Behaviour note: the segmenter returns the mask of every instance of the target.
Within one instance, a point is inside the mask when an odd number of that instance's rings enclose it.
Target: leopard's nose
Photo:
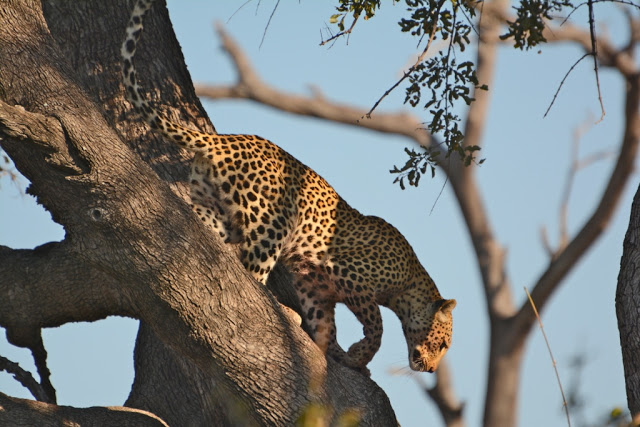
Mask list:
[[[421,354],[419,350],[418,349],[414,349],[412,354],[412,358],[415,360],[420,360],[421,356]]]

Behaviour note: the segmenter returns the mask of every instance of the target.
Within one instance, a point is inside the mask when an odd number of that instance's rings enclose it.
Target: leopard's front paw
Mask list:
[[[367,377],[371,376],[370,370],[365,365],[361,365],[355,361],[351,360],[345,352],[341,357],[334,357],[334,359],[342,365],[359,372]]]
[[[370,370],[366,367],[366,363],[362,365],[356,360],[355,360],[336,343],[330,347],[328,353],[332,358],[342,365],[348,367],[357,371],[369,377],[370,377]]]
[[[372,355],[366,341],[364,340],[352,345],[345,355],[342,363],[347,366],[360,372],[367,376],[370,376],[370,372],[366,365],[370,362]]]

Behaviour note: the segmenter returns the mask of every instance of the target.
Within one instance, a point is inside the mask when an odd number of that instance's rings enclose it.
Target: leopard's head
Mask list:
[[[456,299],[442,299],[430,302],[417,307],[414,303],[402,322],[404,332],[408,347],[409,361],[410,368],[415,371],[424,372],[434,372],[437,368],[440,361],[451,345],[452,327],[452,311],[456,304]]]

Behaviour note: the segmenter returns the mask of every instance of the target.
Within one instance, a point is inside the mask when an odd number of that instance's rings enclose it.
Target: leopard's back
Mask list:
[[[191,197],[195,214],[226,241],[240,246],[241,261],[256,280],[265,283],[276,262],[281,261],[292,273],[308,331],[320,348],[346,365],[363,371],[379,347],[382,333],[382,321],[378,305],[388,306],[400,317],[407,340],[411,369],[432,372],[451,343],[451,313],[456,300],[443,300],[434,282],[420,263],[410,245],[398,230],[380,218],[363,215],[348,205],[322,177],[271,142],[255,135],[223,135],[202,133],[172,122],[152,107],[139,86],[134,61],[136,46],[142,30],[142,20],[154,0],[138,0],[133,10],[121,51],[123,62],[123,81],[128,98],[138,112],[152,127],[170,140],[195,154],[190,177]],[[345,303],[363,325],[364,338],[345,351],[337,344],[334,312],[335,302]]]

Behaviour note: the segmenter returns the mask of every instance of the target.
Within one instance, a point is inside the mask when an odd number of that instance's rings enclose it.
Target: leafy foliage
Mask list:
[[[430,119],[425,126],[432,135],[439,137],[446,149],[445,158],[456,152],[467,166],[475,162],[479,147],[465,145],[463,132],[461,128],[461,119],[454,111],[463,101],[468,107],[474,100],[472,90],[488,90],[487,86],[478,81],[474,60],[457,58],[465,54],[471,42],[471,34],[475,29],[473,21],[484,0],[403,0],[407,7],[407,13],[398,23],[402,32],[406,32],[418,38],[418,46],[425,46],[420,58],[381,99],[406,79],[409,83],[405,88],[405,102],[414,107],[422,106],[429,114]],[[554,14],[567,7],[573,7],[570,0],[521,0],[515,5],[516,19],[508,24],[507,32],[500,37],[504,40],[513,38],[515,48],[528,49],[546,41],[543,32],[547,21],[552,19]],[[398,176],[394,179],[404,190],[406,181],[413,186],[417,186],[421,177],[429,168],[433,177],[435,165],[440,158],[440,147],[432,147],[419,151],[405,150],[409,157],[403,167],[394,166],[390,172]],[[381,0],[338,0],[337,13],[330,18],[330,22],[337,25],[341,32],[332,38],[350,33],[359,17],[364,14],[364,20],[372,18],[381,7]],[[429,51],[436,39],[446,46],[434,53]],[[353,21],[345,32],[345,19],[351,15]],[[391,0],[394,4],[402,0]]]
[[[455,152],[469,165],[474,159],[473,155],[478,148],[473,149],[465,148],[463,142],[464,136],[460,127],[461,118],[454,112],[454,108],[460,101],[468,105],[474,100],[471,89],[488,89],[485,85],[480,86],[476,75],[474,63],[470,60],[458,61],[457,55],[463,53],[471,42],[470,36],[473,29],[470,19],[476,15],[477,0],[462,2],[455,0],[405,0],[407,7],[407,16],[398,21],[401,31],[406,32],[419,39],[418,45],[426,44],[419,60],[402,77],[409,82],[405,90],[405,101],[414,107],[421,106],[429,112],[430,120],[425,124],[431,134],[441,136],[447,151],[447,156]],[[398,174],[394,182],[398,182],[403,190],[405,178],[411,186],[417,186],[421,177],[429,168],[434,176],[436,160],[440,152],[438,148],[431,148],[420,151],[406,150],[409,158],[403,167],[394,166],[390,173]],[[351,15],[355,21],[362,12],[366,14],[365,19],[372,18],[381,5],[380,0],[339,0],[338,14],[332,16],[330,22],[337,24],[340,30],[344,32],[346,16]],[[437,39],[446,42],[446,48],[428,57],[427,52]]]
[[[352,15],[355,21],[364,11],[365,15],[365,20],[370,18],[375,15],[376,10],[380,8],[381,4],[381,0],[363,0],[359,1],[355,0],[340,0],[339,4],[336,8],[337,14],[332,15],[329,22],[333,24],[337,24],[340,31],[345,31],[344,22],[347,16]],[[395,3],[401,0],[392,0]]]
[[[558,12],[565,7],[572,7],[570,0],[521,0],[521,4],[515,7],[517,19],[513,22],[509,21],[509,27],[508,32],[500,37],[503,40],[514,38],[514,47],[521,49],[528,49],[548,40],[543,36],[543,31],[545,27],[545,20],[552,20],[552,12]]]

